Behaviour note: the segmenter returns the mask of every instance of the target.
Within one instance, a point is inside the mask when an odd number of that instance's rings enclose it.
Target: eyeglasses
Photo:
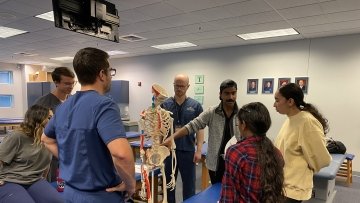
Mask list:
[[[184,89],[188,87],[188,85],[178,85],[174,84],[174,88],[179,89]]]
[[[115,76],[116,74],[116,69],[110,67],[109,69],[110,75],[111,76]]]

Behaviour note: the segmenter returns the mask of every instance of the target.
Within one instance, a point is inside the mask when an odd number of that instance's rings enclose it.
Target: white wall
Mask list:
[[[356,87],[360,86],[360,68],[360,35],[336,37],[308,40],[285,42],[279,43],[226,48],[138,57],[123,59],[112,59],[111,63],[118,71],[114,79],[130,80],[130,99],[129,112],[132,120],[138,120],[140,112],[151,104],[151,83],[158,83],[162,85],[168,90],[169,94],[173,96],[173,89],[172,85],[174,75],[178,73],[187,73],[190,77],[190,88],[187,96],[194,96],[194,75],[205,74],[205,81],[204,108],[218,104],[219,86],[222,81],[229,78],[235,80],[238,84],[238,96],[237,101],[240,106],[250,102],[257,101],[263,102],[268,108],[271,114],[273,122],[268,134],[271,139],[275,138],[286,116],[278,114],[273,107],[274,95],[259,94],[255,95],[246,95],[246,88],[247,78],[258,78],[261,86],[263,78],[275,78],[275,88],[277,88],[277,79],[283,77],[290,77],[294,83],[295,77],[309,76],[308,96],[306,94],[305,101],[315,104],[329,121],[330,125],[330,136],[345,143],[350,153],[359,154],[360,132],[359,110],[360,98],[356,93]],[[360,171],[360,159],[354,159],[354,171]],[[142,82],[142,87],[137,86],[137,82]]]

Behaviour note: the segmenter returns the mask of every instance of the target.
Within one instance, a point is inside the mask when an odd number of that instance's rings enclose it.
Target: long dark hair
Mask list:
[[[262,172],[261,171],[260,180],[262,188],[262,194],[260,202],[269,203],[278,203],[284,201],[284,192],[283,188],[284,178],[283,167],[284,163],[280,153],[278,149],[274,146],[271,140],[266,136],[266,132],[267,132],[271,125],[271,118],[268,110],[262,103],[258,102],[254,102],[243,106],[238,113],[238,118],[240,122],[245,122],[246,126],[254,135],[263,138],[256,144],[257,154],[257,159]]]
[[[321,124],[323,126],[324,134],[327,134],[329,131],[328,120],[325,118],[323,116],[314,105],[305,102],[304,99],[304,94],[299,85],[298,85],[294,83],[289,83],[279,88],[279,92],[284,98],[288,99],[292,98],[293,99],[295,103],[297,108],[302,111],[307,111],[313,115]]]
[[[25,115],[24,120],[20,125],[20,130],[26,134],[28,136],[34,139],[34,144],[39,145],[40,145],[41,141],[41,136],[46,123],[49,116],[49,109],[39,105],[32,105],[27,111]]]

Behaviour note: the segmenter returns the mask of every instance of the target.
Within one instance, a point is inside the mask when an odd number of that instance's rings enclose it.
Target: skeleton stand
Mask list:
[[[152,190],[150,191],[149,181],[148,178],[149,171],[157,167],[160,167],[161,172],[163,175],[163,199],[162,203],[167,203],[167,188],[174,189],[176,184],[175,177],[176,160],[175,151],[175,144],[173,139],[172,142],[171,150],[172,156],[172,171],[170,183],[166,184],[166,179],[164,161],[166,157],[170,155],[170,150],[165,146],[161,145],[166,138],[169,132],[173,135],[173,118],[170,116],[171,112],[165,110],[160,107],[160,105],[165,99],[167,95],[166,91],[160,86],[155,83],[152,87],[153,93],[153,101],[152,106],[142,112],[140,122],[139,120],[140,127],[152,141],[152,147],[145,152],[141,145],[140,152],[140,157],[142,161],[142,171],[141,176],[142,184],[142,188],[139,194],[142,199],[148,199],[148,203],[153,203],[153,196],[158,194],[153,194],[150,192],[154,191],[154,174],[152,170]],[[143,136],[141,141],[143,146]]]

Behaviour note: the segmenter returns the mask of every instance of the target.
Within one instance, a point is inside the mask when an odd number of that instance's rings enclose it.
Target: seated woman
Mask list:
[[[268,203],[278,203],[283,202],[284,198],[283,189],[283,180],[284,182],[283,170],[284,162],[280,152],[272,143],[270,139],[266,137],[266,133],[270,127],[271,123],[271,119],[268,110],[262,103],[254,102],[243,106],[239,111],[237,115],[239,120],[239,127],[241,139],[237,144],[230,146],[225,155],[225,172],[222,180],[222,184],[220,202],[223,203],[227,202]]]
[[[40,140],[44,127],[52,116],[52,112],[47,108],[38,105],[34,105],[29,108],[25,115],[24,121],[21,124],[19,129],[14,131],[5,137],[0,145],[0,202],[13,203],[58,203],[63,202],[60,196],[54,187],[51,186],[45,179],[51,161],[52,155],[43,145]]]

